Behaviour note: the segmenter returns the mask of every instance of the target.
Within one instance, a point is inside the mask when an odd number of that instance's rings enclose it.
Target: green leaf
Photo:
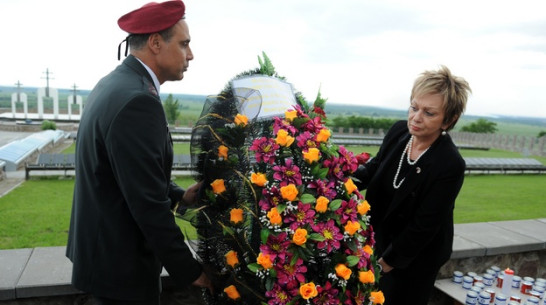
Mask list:
[[[277,206],[277,210],[279,214],[283,213],[283,212],[286,208],[286,204],[278,204]]]
[[[348,256],[347,258],[348,266],[351,267],[355,266],[359,261],[359,257],[355,256]]]
[[[275,279],[270,277],[268,277],[266,278],[265,287],[267,291],[272,290],[273,286],[275,282]]]
[[[235,235],[235,232],[232,230],[233,229],[227,226],[223,226],[223,231],[224,235],[233,235],[231,236]]]
[[[262,229],[260,234],[261,236],[261,240],[262,244],[266,244],[267,242],[267,240],[270,234],[270,231],[267,229]]]
[[[327,168],[321,168],[318,173],[318,177],[321,179],[325,179],[327,177],[329,169]]]
[[[341,199],[337,199],[335,200],[331,202],[330,202],[329,206],[329,210],[334,211],[338,210],[340,208],[342,201]]]
[[[300,199],[302,203],[312,203],[316,201],[315,197],[313,195],[309,194],[306,193],[301,196]]]
[[[316,241],[324,241],[326,240],[321,234],[317,233],[312,233],[309,235],[309,239]]]
[[[256,273],[261,267],[260,265],[256,263],[251,263],[253,264],[249,264],[248,263],[247,268],[254,273]]]

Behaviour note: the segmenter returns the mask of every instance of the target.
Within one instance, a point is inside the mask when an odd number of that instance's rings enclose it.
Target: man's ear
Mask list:
[[[148,38],[147,45],[150,50],[155,54],[157,54],[159,51],[161,46],[161,42],[162,36],[157,33],[153,33],[155,34],[151,34]]]

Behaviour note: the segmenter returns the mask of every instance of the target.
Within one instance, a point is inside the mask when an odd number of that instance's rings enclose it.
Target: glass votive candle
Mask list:
[[[493,286],[494,278],[492,274],[487,273],[483,275],[483,283],[486,287],[490,287]]]
[[[463,281],[463,273],[460,271],[454,271],[453,274],[453,282],[459,284],[461,284]]]
[[[470,290],[472,287],[473,282],[473,278],[469,276],[464,276],[463,279],[462,287],[465,289]]]
[[[512,281],[512,288],[518,288],[519,290],[521,282],[521,277],[517,276],[513,276]]]
[[[478,294],[474,291],[468,291],[466,295],[465,304],[477,304],[478,298]]]
[[[507,297],[505,295],[498,293],[500,294],[496,294],[495,298],[494,305],[506,305],[507,303]]]

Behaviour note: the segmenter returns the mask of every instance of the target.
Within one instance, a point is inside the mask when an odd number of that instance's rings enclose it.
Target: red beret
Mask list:
[[[126,14],[119,18],[118,24],[121,29],[131,34],[146,34],[159,32],[169,28],[177,23],[184,16],[185,8],[184,3],[180,0],[173,0],[159,3],[153,2],[146,4],[140,8]]]

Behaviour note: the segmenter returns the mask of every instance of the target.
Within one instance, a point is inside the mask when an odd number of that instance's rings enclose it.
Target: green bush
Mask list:
[[[52,121],[46,120],[45,119],[42,123],[41,129],[44,130],[56,130],[56,123]]]

